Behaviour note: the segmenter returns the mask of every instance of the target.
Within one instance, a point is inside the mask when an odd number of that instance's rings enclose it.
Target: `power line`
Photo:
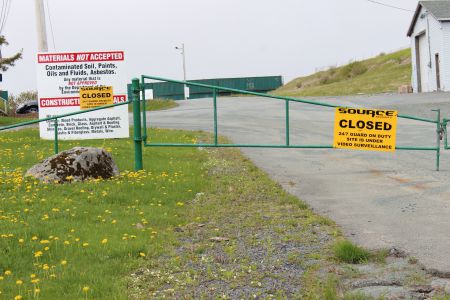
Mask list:
[[[0,16],[0,34],[2,33],[4,28],[6,24],[7,18],[8,18],[11,6],[11,0],[3,0],[2,3],[2,8]]]
[[[48,2],[48,0],[44,1],[46,2],[47,9],[49,22],[51,35],[52,37],[53,46],[55,53],[56,51],[56,46],[55,41],[53,28],[51,16],[50,10]]]
[[[400,7],[395,6],[388,4],[372,0],[366,0],[369,2],[383,6],[399,10],[409,12],[414,12],[414,10],[407,9]]]
[[[2,33],[7,21],[9,14],[11,6],[11,0],[7,0],[6,3],[3,16],[2,15],[2,20],[0,29],[0,33]]]
[[[0,31],[1,32],[3,32],[4,29],[8,18],[9,16],[10,11],[11,7],[11,1],[13,0],[8,0],[7,3],[7,8],[5,13],[5,17],[1,26]]]
[[[0,16],[0,25],[3,21],[3,17],[5,8],[5,0],[2,0],[2,6]],[[1,35],[1,31],[0,33]]]

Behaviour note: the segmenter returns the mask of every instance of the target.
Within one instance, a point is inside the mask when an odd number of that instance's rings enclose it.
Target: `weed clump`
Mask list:
[[[347,263],[356,264],[363,263],[369,260],[371,253],[367,250],[356,245],[355,245],[349,241],[340,241],[334,245],[333,250],[335,258],[339,261]]]

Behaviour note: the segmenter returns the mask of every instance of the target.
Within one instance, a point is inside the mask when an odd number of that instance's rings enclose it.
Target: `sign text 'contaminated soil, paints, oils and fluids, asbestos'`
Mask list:
[[[398,112],[391,110],[383,110],[337,107],[335,113],[334,136],[334,141],[333,146],[336,148],[360,150],[365,150],[391,152],[395,151],[396,145],[396,135]]]
[[[113,94],[113,87],[106,87],[102,86],[100,87],[80,87],[80,108],[81,110],[94,108],[107,105],[111,105],[114,103]]]
[[[39,118],[46,118],[110,104],[122,103],[127,101],[127,79],[123,71],[125,60],[124,51],[97,51],[95,52],[39,53],[37,59],[39,107]],[[122,138],[129,137],[129,130],[128,109],[127,105],[126,105],[65,117],[58,119],[58,138],[68,140],[89,139]],[[54,139],[54,120],[49,121],[40,123],[40,136],[44,139]]]

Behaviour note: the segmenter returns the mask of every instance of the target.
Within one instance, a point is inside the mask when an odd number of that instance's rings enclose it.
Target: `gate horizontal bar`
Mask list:
[[[440,148],[434,147],[422,147],[404,146],[396,146],[396,150],[410,150],[427,151],[438,151],[439,149]]]
[[[19,123],[11,125],[0,127],[0,131],[25,126],[56,119],[62,118],[75,115],[82,114],[94,111],[120,106],[132,103],[132,101],[128,101],[120,103],[119,103],[102,106],[90,109],[64,114],[58,115],[51,117],[45,118],[29,121]]]
[[[198,147],[211,148],[215,147],[222,148],[268,148],[288,149],[290,148],[297,149],[335,149],[332,145],[286,145],[262,144],[193,144],[171,143],[145,143],[144,146],[147,147]],[[429,151],[437,151],[437,147],[423,147],[397,146],[395,150],[406,150]]]
[[[435,120],[424,118],[413,116],[408,115],[398,114],[399,119],[400,118],[413,120],[426,122],[436,124],[439,123]]]
[[[144,146],[149,147],[201,147],[210,148],[214,147],[221,148],[293,148],[298,149],[302,148],[323,149],[331,149],[334,147],[330,145],[292,145],[288,146],[284,145],[260,144],[189,144],[167,143],[145,143]]]

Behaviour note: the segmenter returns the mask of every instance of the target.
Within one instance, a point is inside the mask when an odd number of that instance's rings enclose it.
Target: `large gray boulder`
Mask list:
[[[25,176],[31,176],[44,182],[48,182],[52,183],[56,182],[60,183],[76,181],[83,181],[90,178],[100,178],[107,179],[119,175],[119,170],[110,153],[102,149],[89,147],[76,147],[69,150],[61,152],[44,160],[31,168],[26,172]]]

